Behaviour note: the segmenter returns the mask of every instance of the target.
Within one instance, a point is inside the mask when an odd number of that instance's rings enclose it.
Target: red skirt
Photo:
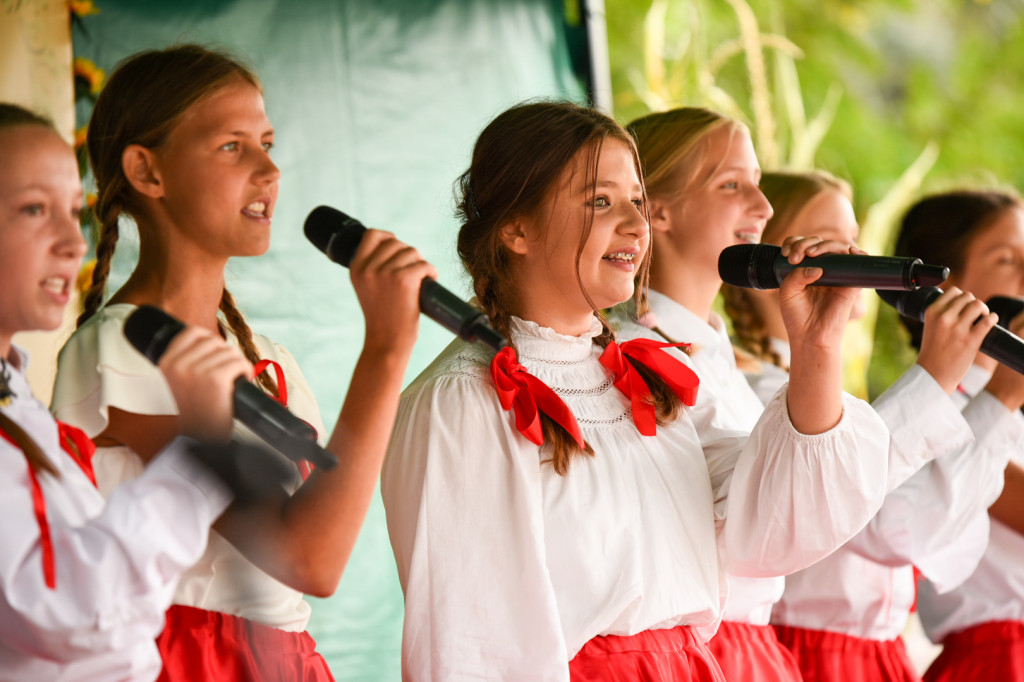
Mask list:
[[[943,642],[943,650],[924,675],[925,682],[987,682],[997,680],[1001,682],[1024,682],[1024,621],[995,621],[977,625],[947,636]]]
[[[864,639],[833,632],[782,626],[775,626],[779,641],[791,651],[797,662],[804,682],[842,682],[848,680],[857,680],[861,682],[922,682],[908,656],[902,638],[886,641]]]
[[[589,640],[569,663],[570,681],[575,682],[723,682],[726,681],[704,642],[699,639],[689,627],[680,626],[669,629],[647,630],[632,636],[599,636]]]
[[[709,641],[708,646],[728,682],[801,682],[801,673],[791,652],[781,645],[772,626],[761,626],[744,623],[723,621],[716,635]]]
[[[306,632],[288,632],[223,613],[174,604],[167,612],[165,628],[156,641],[165,665],[157,682],[192,682],[200,680],[259,682],[335,682],[325,660],[315,650],[314,639]]]

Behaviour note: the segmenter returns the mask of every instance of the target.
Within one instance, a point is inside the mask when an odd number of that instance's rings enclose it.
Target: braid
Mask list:
[[[60,478],[60,473],[33,438],[22,429],[19,425],[0,411],[0,427],[14,442],[23,452],[33,472],[38,473],[42,471],[50,474],[56,478]]]
[[[119,236],[118,218],[121,208],[112,202],[107,202],[104,196],[97,204],[97,214],[101,220],[100,237],[97,244],[96,251],[97,260],[92,275],[92,281],[83,301],[83,310],[76,322],[76,328],[80,326],[97,312],[103,301],[104,293]]]
[[[788,369],[779,354],[772,348],[770,336],[766,332],[763,321],[754,308],[750,299],[741,288],[724,284],[722,290],[725,313],[732,319],[734,334],[741,350],[751,353],[756,358],[784,369]],[[738,365],[743,358],[737,354]]]
[[[230,329],[237,339],[246,359],[253,364],[258,363],[261,359],[254,343],[251,329],[238,309],[230,292],[225,287],[223,291],[219,309],[224,314]],[[257,383],[266,391],[272,395],[278,395],[277,385],[267,372],[262,372],[256,379]]]

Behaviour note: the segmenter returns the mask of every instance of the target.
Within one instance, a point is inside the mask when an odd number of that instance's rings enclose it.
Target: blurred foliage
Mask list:
[[[625,123],[651,111],[686,105],[708,106],[748,123],[763,167],[823,168],[852,182],[864,247],[875,253],[888,251],[897,218],[919,194],[963,185],[1024,187],[1024,0],[605,0],[616,118]],[[876,324],[873,312],[847,342],[849,388],[864,394],[864,383],[856,378],[868,374],[867,391],[872,397],[889,384],[914,358],[892,310],[882,305]]]

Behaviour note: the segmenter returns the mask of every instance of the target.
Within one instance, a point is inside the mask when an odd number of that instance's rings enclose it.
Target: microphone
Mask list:
[[[266,442],[294,461],[309,460],[317,467],[328,470],[336,466],[337,460],[334,455],[320,447],[316,442],[316,432],[314,428],[293,414],[241,375],[235,381],[233,393],[233,416]],[[130,343],[156,365],[170,342],[184,327],[183,323],[156,307],[145,305],[133,311],[125,321],[124,334]]]
[[[949,274],[949,269],[943,266],[925,265],[920,259],[849,254],[827,254],[805,258],[799,265],[793,265],[781,254],[781,247],[768,244],[744,244],[727,247],[721,252],[719,260],[719,273],[723,281],[734,286],[758,289],[777,289],[787,274],[800,267],[820,267],[824,274],[812,286],[853,287],[892,290],[911,290],[926,286],[934,286],[945,281]]]
[[[1024,375],[1024,340],[998,324],[986,334],[979,350],[1000,363]],[[895,308],[902,316],[923,322],[925,309],[943,293],[941,289],[929,286],[912,291],[877,291],[880,298]]]
[[[432,279],[425,278],[421,285],[419,300],[421,312],[467,341],[479,341],[498,351],[509,343],[489,325],[486,315],[449,291]],[[305,222],[304,231],[307,238],[331,260],[344,266],[349,266],[366,228],[361,222],[331,207],[319,206],[310,213]]]
[[[992,312],[996,312],[999,317],[999,325],[1004,326],[1024,309],[1024,300],[1017,298],[997,295],[990,298],[986,301],[986,304]]]

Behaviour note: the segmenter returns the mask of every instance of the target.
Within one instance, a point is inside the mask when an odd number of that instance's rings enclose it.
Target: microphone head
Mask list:
[[[946,281],[950,273],[949,268],[945,266],[931,265],[916,263],[912,269],[912,277],[913,283],[919,287],[936,287]]]
[[[985,301],[990,311],[996,312],[999,317],[999,324],[1005,326],[1015,317],[1024,310],[1024,300],[1012,297],[1004,296],[994,296]]]
[[[775,289],[780,286],[775,270],[775,262],[781,253],[781,247],[768,244],[742,244],[727,247],[720,254],[718,268],[721,279],[726,283],[735,286],[758,289]]]
[[[307,239],[332,260],[346,267],[350,265],[352,259],[366,229],[359,221],[338,210],[328,206],[323,205],[314,209],[308,216],[304,225],[304,232]]]
[[[156,365],[172,339],[184,328],[184,324],[160,309],[149,305],[142,305],[129,315],[125,322],[123,332],[130,343]]]
[[[931,286],[911,290],[875,290],[881,299],[896,309],[902,316],[923,322],[925,309],[937,298],[943,293],[941,289]]]

